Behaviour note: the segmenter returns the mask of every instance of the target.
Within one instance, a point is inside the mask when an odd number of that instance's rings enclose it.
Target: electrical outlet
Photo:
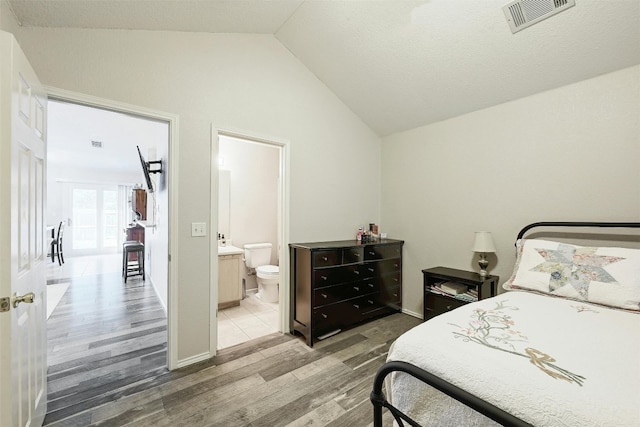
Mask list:
[[[191,236],[194,237],[200,237],[205,236],[207,235],[206,228],[206,223],[202,222],[195,222],[190,225],[192,225],[192,229]]]

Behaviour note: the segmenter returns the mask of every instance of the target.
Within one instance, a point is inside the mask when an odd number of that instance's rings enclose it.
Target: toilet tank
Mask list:
[[[255,244],[244,244],[245,260],[246,266],[250,268],[254,268],[265,265],[269,265],[271,260],[271,253],[272,243],[257,243]]]

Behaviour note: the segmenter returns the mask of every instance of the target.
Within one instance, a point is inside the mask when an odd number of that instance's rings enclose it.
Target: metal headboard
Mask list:
[[[535,227],[592,227],[615,228],[640,228],[640,222],[537,222],[525,226],[518,234],[516,240],[523,238],[526,232]]]

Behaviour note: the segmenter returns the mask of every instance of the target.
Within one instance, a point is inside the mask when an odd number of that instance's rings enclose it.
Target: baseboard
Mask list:
[[[403,308],[402,311],[402,313],[421,319],[423,319],[423,315],[412,311],[405,308]]]
[[[153,280],[150,275],[146,274],[145,277],[145,281],[146,281],[150,282],[153,288],[157,298],[161,305],[166,316],[168,317],[168,310],[165,301],[164,301],[160,298],[158,290]]]
[[[200,362],[205,361],[211,358],[212,357],[210,353],[206,352],[207,353],[202,353],[198,355],[192,356],[185,359],[179,360],[177,362],[177,369],[181,368]]]

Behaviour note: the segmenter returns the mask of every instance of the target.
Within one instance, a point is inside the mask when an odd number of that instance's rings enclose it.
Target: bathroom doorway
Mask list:
[[[266,335],[283,330],[283,289],[279,289],[284,278],[283,247],[283,181],[282,177],[284,146],[279,143],[219,131],[217,164],[218,168],[217,208],[218,218],[218,284],[217,349],[225,348]],[[258,243],[270,246],[271,250],[267,257],[266,265],[248,266],[244,254],[244,246]],[[265,280],[265,270],[271,270],[277,280]]]

